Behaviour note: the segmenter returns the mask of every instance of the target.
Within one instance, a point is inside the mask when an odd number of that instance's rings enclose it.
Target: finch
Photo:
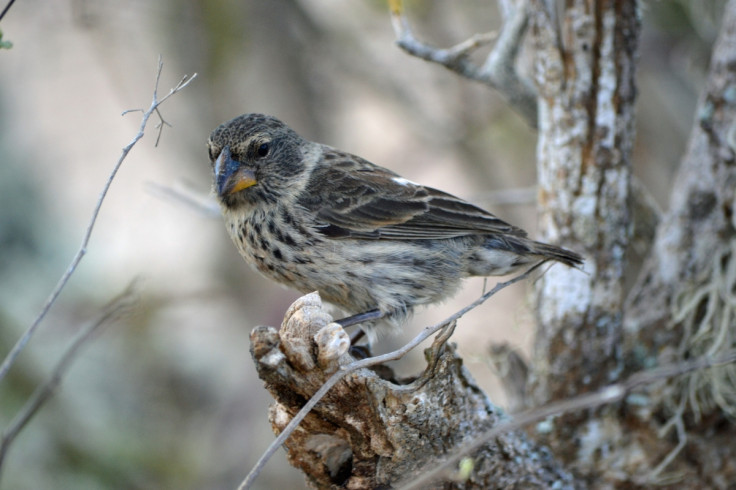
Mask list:
[[[458,288],[463,278],[474,276],[498,276],[520,271],[547,261],[557,261],[572,267],[582,264],[582,257],[575,252],[529,239],[525,231],[507,223],[488,212],[448,193],[415,183],[358,156],[304,139],[280,120],[270,116],[255,113],[242,115],[217,127],[210,135],[208,149],[214,175],[214,191],[219,201],[228,231],[243,258],[265,276],[304,293],[318,291],[322,298],[351,314],[359,314],[374,310],[390,324],[399,326],[416,306],[438,302],[451,296]]]

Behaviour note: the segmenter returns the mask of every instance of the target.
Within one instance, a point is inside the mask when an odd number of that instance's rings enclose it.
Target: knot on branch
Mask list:
[[[264,326],[256,327],[251,334],[251,349],[253,357],[264,370],[284,370],[282,363],[286,362],[301,372],[308,373],[319,367],[322,374],[330,374],[336,371],[340,365],[344,365],[354,360],[347,353],[350,346],[350,338],[339,324],[332,322],[332,317],[322,309],[322,303],[317,293],[311,293],[297,300],[287,311],[280,330]],[[321,378],[315,380],[318,388]]]

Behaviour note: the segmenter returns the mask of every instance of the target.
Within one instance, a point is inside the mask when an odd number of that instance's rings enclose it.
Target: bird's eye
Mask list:
[[[270,148],[268,143],[263,143],[258,147],[257,152],[258,156],[263,157],[267,156],[268,153]]]

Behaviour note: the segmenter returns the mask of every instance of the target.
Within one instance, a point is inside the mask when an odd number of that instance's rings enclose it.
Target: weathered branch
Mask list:
[[[672,314],[679,312],[682,317],[687,297],[694,298],[703,285],[709,283],[716,273],[727,272],[728,265],[733,261],[732,254],[725,252],[736,238],[736,222],[734,216],[736,193],[736,145],[733,138],[736,130],[736,2],[730,1],[726,9],[721,34],[714,48],[706,87],[701,95],[687,151],[676,177],[669,207],[658,230],[650,257],[629,297],[627,308],[626,325],[631,337],[656,350],[663,340],[653,335],[670,337],[673,346],[678,346],[683,329],[673,329]],[[704,295],[703,302],[695,305],[703,311],[716,306]],[[715,265],[713,258],[724,253],[722,261]]]
[[[493,88],[533,127],[537,127],[537,101],[535,89],[531,82],[519,74],[515,64],[528,23],[527,0],[520,0],[515,9],[508,9],[509,13],[498,36],[494,33],[478,34],[455,46],[445,49],[438,48],[420,41],[414,36],[404,11],[402,0],[391,0],[391,8],[392,22],[397,40],[397,45],[411,55],[441,65],[463,77],[483,83]],[[495,39],[494,47],[482,66],[475,63],[469,58],[470,54],[480,47],[491,43]]]
[[[715,357],[705,356],[636,373],[620,383],[607,386],[596,391],[512,414],[510,417],[456,450],[444,462],[430,466],[417,478],[407,482],[406,490],[413,488],[420,488],[439,477],[462,458],[469,455],[499,435],[559,416],[587,409],[593,409],[622,401],[626,397],[636,392],[656,389],[658,383],[672,380],[679,376],[697,372],[707,372],[711,370],[734,365],[736,361],[736,350],[732,350]],[[637,397],[632,397],[631,405],[635,406],[638,402]],[[665,466],[668,461],[664,460],[661,466]],[[641,478],[640,483],[648,483]]]
[[[433,461],[442,461],[471,434],[487,430],[502,421],[502,416],[475,384],[452,347],[443,343],[437,345],[425,372],[418,378],[397,382],[388,368],[377,371],[362,369],[354,371],[335,384],[285,443],[290,463],[304,471],[311,484],[319,488],[374,488],[411,477]],[[318,296],[314,293],[299,300],[291,309],[279,331],[270,327],[259,327],[252,332],[252,352],[260,376],[277,402],[271,407],[269,419],[275,431],[280,432],[313,394],[323,386],[333,371],[349,364],[353,361],[349,354],[329,355],[331,342],[323,343],[324,333],[339,328],[322,309]],[[453,474],[445,474],[442,478],[446,486],[462,485],[482,488],[500,488],[521,483],[530,488],[546,488],[554,481],[571,488],[573,478],[551,459],[546,451],[529,442],[522,432],[500,435],[473,454],[473,469],[463,482],[453,482]]]

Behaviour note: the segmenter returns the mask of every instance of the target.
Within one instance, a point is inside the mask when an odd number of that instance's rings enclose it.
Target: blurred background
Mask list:
[[[3,357],[36,315],[78,248],[100,192],[122,149],[138,131],[141,113],[121,114],[124,110],[149,107],[159,53],[165,61],[159,92],[164,95],[185,74],[199,73],[196,81],[161,107],[168,126],[156,148],[155,117],[121,168],[104,203],[85,258],[40,329],[0,387],[0,422],[5,428],[35,387],[45,379],[72,337],[133,279],[138,279],[135,311],[104,330],[79,356],[60,389],[16,441],[5,462],[0,488],[151,489],[235,489],[273,437],[266,415],[270,399],[256,375],[248,350],[250,330],[257,325],[279,325],[285,309],[299,296],[252,273],[233,247],[218,216],[162,195],[160,188],[176,189],[196,199],[208,200],[211,176],[205,145],[209,132],[220,123],[247,111],[274,114],[305,136],[357,154],[415,180],[467,198],[535,234],[535,133],[489,89],[402,53],[396,46],[385,2],[373,0],[120,1],[28,0],[14,4],[0,26],[12,49],[0,50],[0,349]],[[635,170],[660,205],[666,207],[671,181],[683,152],[720,15],[721,2],[656,1],[644,3]],[[506,342],[526,356],[529,352],[533,314],[529,302],[529,284],[519,284],[502,292],[461,320],[454,337],[467,366],[495,403],[506,403],[486,354],[491,342]],[[419,39],[446,47],[501,25],[494,1],[408,1],[410,19]],[[452,301],[420,311],[398,337],[384,338],[375,350],[385,352],[478,297],[484,281],[471,279]],[[305,482],[280,453],[266,468],[256,488],[301,488]],[[405,376],[422,368],[421,349],[395,367]],[[531,188],[531,199],[509,202],[505,191]]]

